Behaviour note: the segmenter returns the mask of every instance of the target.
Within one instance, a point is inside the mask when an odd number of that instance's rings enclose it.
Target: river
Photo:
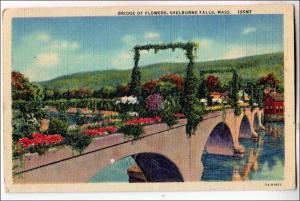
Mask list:
[[[198,180],[207,181],[221,181],[244,180],[282,180],[284,173],[284,124],[280,122],[265,123],[267,131],[258,131],[260,137],[258,143],[250,139],[241,139],[240,142],[246,149],[245,155],[242,159],[228,156],[224,156],[208,154],[207,153],[203,154],[201,159],[204,167],[202,177]],[[136,163],[131,157],[126,157],[105,168],[88,181],[92,183],[99,182],[128,182],[127,168]]]

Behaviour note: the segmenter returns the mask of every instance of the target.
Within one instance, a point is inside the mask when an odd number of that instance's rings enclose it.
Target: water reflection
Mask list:
[[[257,172],[258,170],[259,164],[258,159],[257,161],[259,155],[259,151],[257,151],[256,155],[254,152],[254,148],[250,148],[250,152],[247,164],[243,167],[242,176],[240,173],[240,167],[238,166],[235,167],[233,171],[232,181],[236,181],[247,180],[249,177],[250,172],[253,171]]]
[[[205,181],[228,181],[233,180],[233,181],[256,180],[279,180],[283,178],[284,162],[284,137],[283,128],[284,124],[280,122],[276,123],[270,123],[266,124],[266,130],[258,132],[260,137],[257,142],[247,139],[241,139],[240,142],[246,149],[245,157],[243,159],[239,159],[232,157],[212,155],[213,154],[205,154],[202,158],[202,162],[204,166],[204,170],[201,179]]]
[[[129,156],[122,159],[116,161],[112,164],[108,166],[102,170],[98,172],[95,176],[90,179],[89,182],[93,183],[100,182],[127,182],[129,181],[129,177],[127,173],[128,166],[129,167],[130,167],[135,164],[135,160],[130,156]]]

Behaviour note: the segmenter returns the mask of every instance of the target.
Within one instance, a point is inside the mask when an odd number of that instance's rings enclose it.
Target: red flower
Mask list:
[[[85,135],[94,136],[92,137],[97,136],[98,136],[102,135],[106,133],[112,133],[116,132],[117,128],[116,126],[111,126],[107,127],[103,127],[95,129],[86,130],[82,133]]]
[[[32,133],[33,140],[26,137],[24,138],[19,139],[17,143],[21,144],[23,148],[27,148],[30,146],[34,146],[43,145],[48,144],[46,145],[53,144],[57,144],[63,141],[64,138],[61,135],[57,134],[50,135],[46,135],[39,133]]]
[[[178,118],[182,118],[186,116],[182,113],[177,113],[174,115]]]
[[[33,145],[34,141],[33,143],[33,140],[26,137],[24,138],[19,139],[17,143],[18,143],[22,145],[22,147],[26,148],[32,145]]]
[[[156,123],[161,121],[161,118],[160,117],[157,117],[153,118],[140,118],[129,120],[125,122],[125,125],[129,125],[144,124],[149,124]]]

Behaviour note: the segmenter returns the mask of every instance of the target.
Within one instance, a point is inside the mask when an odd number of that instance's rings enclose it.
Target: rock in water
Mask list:
[[[127,169],[127,173],[129,177],[129,183],[146,182],[146,179],[141,170],[137,164],[135,164],[131,166]]]

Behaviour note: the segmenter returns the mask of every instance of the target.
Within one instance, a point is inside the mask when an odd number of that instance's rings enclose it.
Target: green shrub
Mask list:
[[[161,120],[161,121],[165,123],[170,127],[176,124],[177,124],[177,119],[174,113],[173,113],[169,111],[162,111],[161,116],[160,114]]]
[[[167,98],[164,102],[164,110],[161,111],[160,115],[162,122],[166,123],[169,127],[173,126],[173,125],[177,124],[177,119],[175,114],[178,112],[179,112],[179,108],[177,108],[177,104],[175,100],[170,97],[171,98]]]
[[[75,116],[75,120],[77,125],[81,125],[89,123],[91,119],[85,116],[86,115],[81,115],[78,111]]]
[[[63,136],[64,138],[66,134],[68,129],[68,124],[67,122],[62,120],[58,118],[53,118],[50,120],[48,132],[50,134],[59,134]]]
[[[95,115],[94,115],[92,119],[94,123],[95,122],[102,121],[104,119],[102,115],[98,114],[97,114]]]
[[[26,137],[30,137],[32,133],[38,130],[39,128],[39,123],[32,113],[30,113],[26,115],[22,114],[19,110],[13,110],[12,113],[12,135],[13,141],[15,141],[21,138]]]
[[[124,125],[126,126],[122,126],[119,130],[118,128],[118,132],[122,133],[126,136],[132,138],[133,140],[137,140],[143,133],[143,127],[140,125]]]
[[[65,140],[66,144],[72,147],[72,148],[80,153],[82,153],[87,146],[92,142],[93,138],[93,137],[85,135],[82,134],[80,129],[76,129],[72,130],[69,130],[65,136]]]

